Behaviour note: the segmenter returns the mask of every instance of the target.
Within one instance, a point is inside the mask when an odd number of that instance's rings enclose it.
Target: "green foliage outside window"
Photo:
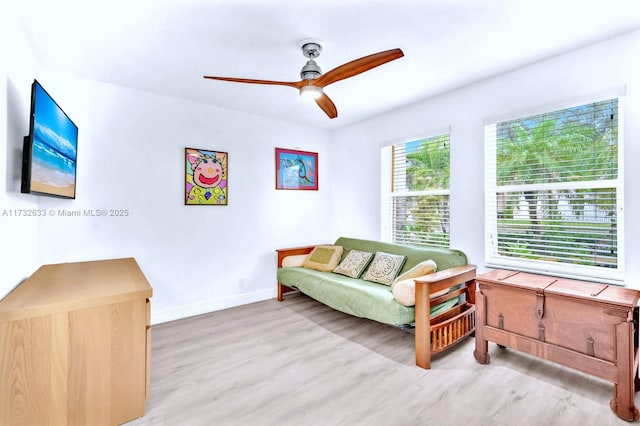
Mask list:
[[[617,99],[606,101],[496,124],[496,171],[498,226],[498,250],[500,255],[532,259],[555,261],[594,266],[617,267],[617,190],[615,184],[601,184],[618,178],[618,138]]]
[[[422,246],[436,246],[449,247],[449,190],[450,152],[449,135],[448,134],[408,143],[396,148],[394,156],[395,171],[394,180],[394,193],[403,194],[393,198],[394,221],[393,240],[398,243]]]

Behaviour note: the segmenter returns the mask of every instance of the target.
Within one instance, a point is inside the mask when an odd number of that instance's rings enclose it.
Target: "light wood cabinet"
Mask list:
[[[145,414],[145,402],[149,395],[150,373],[150,301],[152,289],[134,258],[45,265],[18,286],[0,302],[0,425],[118,425]]]

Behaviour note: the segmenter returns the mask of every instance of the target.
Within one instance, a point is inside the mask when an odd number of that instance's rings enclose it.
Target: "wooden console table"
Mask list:
[[[0,302],[0,425],[118,425],[144,415],[145,402],[149,395],[150,361],[150,306],[151,288],[134,258],[48,265],[41,267]]]
[[[495,270],[477,277],[476,307],[477,313],[475,359],[482,364],[489,363],[488,345],[489,341],[576,369],[614,383],[614,397],[609,404],[617,416],[627,421],[634,421],[640,418],[639,412],[634,403],[634,387],[640,384],[637,377],[638,363],[638,303],[640,292],[635,290],[595,283],[506,270]]]

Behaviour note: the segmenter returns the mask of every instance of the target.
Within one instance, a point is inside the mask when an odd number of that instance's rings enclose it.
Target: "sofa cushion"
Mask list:
[[[392,292],[397,302],[405,306],[415,306],[415,278],[433,273],[437,270],[437,265],[433,260],[429,259],[418,264],[395,279],[392,285]],[[447,293],[450,289],[446,289],[430,295],[431,299],[438,297]]]
[[[333,271],[335,273],[347,276],[353,278],[359,278],[373,257],[373,253],[356,250],[351,250],[348,254]]]
[[[415,306],[415,283],[414,278],[410,278],[395,282],[392,287],[392,292],[394,297],[397,302],[405,306]],[[441,296],[447,293],[450,289],[448,288],[441,291],[431,294],[430,295],[430,299]]]
[[[300,267],[279,268],[277,274],[278,281],[286,286],[299,289],[303,293],[335,309],[348,314],[392,325],[405,325],[414,323],[415,315],[415,310],[413,306],[409,307],[402,305],[396,301],[388,286],[359,279],[353,279],[349,277],[333,273],[322,272]],[[456,298],[430,308],[431,315],[435,315],[446,310],[457,303]]]
[[[304,254],[300,255],[293,255],[287,256],[282,259],[282,267],[299,267],[303,266],[304,262],[308,256],[307,254]]]
[[[378,251],[362,278],[365,280],[379,283],[387,285],[391,285],[394,279],[395,279],[406,259],[406,256],[387,253]]]
[[[343,247],[334,245],[332,246],[326,246],[316,246],[306,258],[302,265],[307,268],[326,272],[330,272],[339,264],[343,251]]]

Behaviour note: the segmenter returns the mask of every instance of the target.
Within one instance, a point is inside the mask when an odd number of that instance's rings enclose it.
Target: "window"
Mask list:
[[[486,228],[485,255],[488,266],[505,267],[608,282],[620,282],[623,277],[623,232],[622,113],[621,97],[542,114],[485,125],[485,212]]]
[[[445,134],[411,142],[399,144],[383,148],[382,155],[382,236],[385,241],[408,245],[449,247],[450,234],[449,229],[449,182],[450,146],[449,135]]]

